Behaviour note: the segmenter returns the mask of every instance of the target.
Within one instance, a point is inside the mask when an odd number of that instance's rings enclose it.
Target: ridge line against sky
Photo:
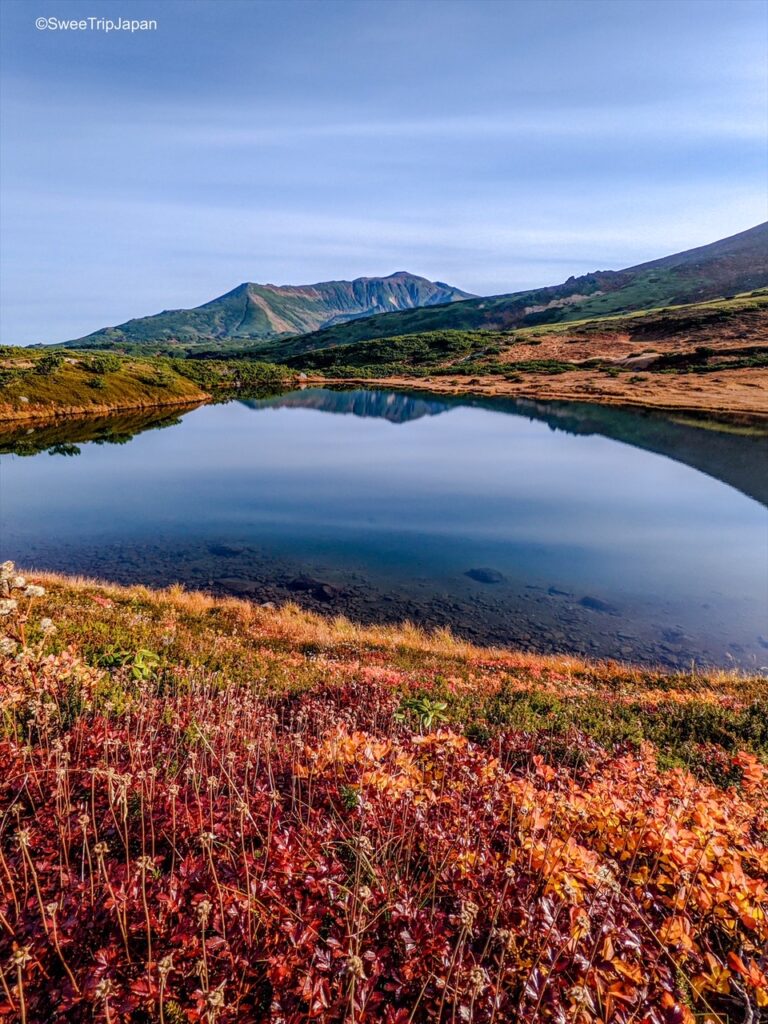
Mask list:
[[[386,275],[399,268],[479,294],[495,294],[550,284],[596,269],[618,269],[714,241],[768,219],[766,141],[768,126],[768,6],[760,0],[589,0],[381,2],[110,0],[5,0],[0,7],[3,75],[0,89],[3,343],[58,342],[164,309],[195,307],[247,280],[288,284]],[[155,19],[157,30],[133,33],[36,30],[40,15],[71,19],[95,16]]]

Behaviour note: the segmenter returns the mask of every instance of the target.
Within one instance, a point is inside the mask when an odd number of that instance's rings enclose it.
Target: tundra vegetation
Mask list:
[[[764,679],[728,673],[666,673],[623,665],[474,648],[443,632],[426,634],[410,626],[377,628],[172,589],[162,593],[48,576],[26,579],[8,562],[0,569],[0,1019],[7,1021],[194,1022],[539,1022],[637,1024],[757,1024],[768,1009],[768,713]]]
[[[97,415],[106,411],[112,411],[195,404],[223,395],[258,392],[283,387],[296,378],[296,371],[261,361],[198,361],[150,356],[135,357],[115,352],[82,353],[70,350],[17,348],[0,346],[0,420],[81,414]]]

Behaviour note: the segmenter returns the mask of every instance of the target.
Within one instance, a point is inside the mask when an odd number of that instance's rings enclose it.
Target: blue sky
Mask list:
[[[762,0],[517,0],[376,0],[250,2],[235,0],[2,0],[2,340],[6,343],[55,342],[166,308],[198,305],[244,281],[299,283],[409,270],[480,293],[499,293],[558,281],[589,270],[621,267],[714,240],[767,219],[768,7]],[[156,31],[132,33],[36,30],[37,16],[74,19],[92,16],[155,19]]]

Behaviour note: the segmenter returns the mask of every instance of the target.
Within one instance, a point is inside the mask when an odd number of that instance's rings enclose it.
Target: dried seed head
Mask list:
[[[0,654],[5,655],[13,655],[18,650],[18,643],[11,638],[6,636],[0,636]]]
[[[37,585],[28,585],[24,591],[24,596],[28,598],[35,598],[44,596],[46,592],[44,587]]]
[[[462,902],[459,915],[462,926],[469,931],[473,926],[479,910],[478,906],[472,901],[467,900]]]
[[[598,869],[596,877],[601,884],[614,891],[619,891],[620,887],[613,871],[607,865],[603,865]]]
[[[513,934],[511,930],[506,928],[494,928],[491,933],[494,941],[501,949],[509,951],[511,950],[513,943]]]
[[[224,995],[222,990],[223,986],[220,987],[209,992],[206,997],[207,1006],[215,1010],[220,1009],[225,1005]]]
[[[575,985],[569,990],[568,995],[572,1005],[579,1007],[585,1007],[593,1009],[594,1005],[589,989],[583,985]]]
[[[100,1001],[106,1001],[117,994],[117,989],[113,981],[109,978],[105,978],[100,981],[96,987],[95,992],[96,998]]]
[[[362,958],[353,954],[348,957],[346,965],[348,973],[354,978],[360,980],[365,979],[364,964]]]
[[[23,968],[32,958],[28,946],[19,946],[13,951],[11,959],[14,966],[18,968]]]
[[[198,921],[203,928],[208,924],[213,906],[209,900],[204,899],[197,905],[196,912]]]
[[[357,846],[361,853],[370,856],[373,852],[373,846],[370,840],[367,836],[361,835],[357,841]]]
[[[470,990],[473,996],[478,996],[486,986],[486,976],[484,971],[482,968],[475,966],[470,973]]]

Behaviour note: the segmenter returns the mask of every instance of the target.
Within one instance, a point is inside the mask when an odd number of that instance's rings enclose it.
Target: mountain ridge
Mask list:
[[[662,308],[717,299],[768,287],[768,221],[723,239],[619,270],[597,270],[554,285],[491,296],[476,296],[446,284],[401,271],[382,277],[367,277],[294,286],[244,282],[228,292],[192,309],[171,310],[131,320],[65,343],[67,347],[157,346],[211,348],[212,353],[241,344],[253,356],[279,362],[321,349],[378,339],[443,330],[512,330],[519,328],[601,318],[645,309]]]
[[[398,271],[385,277],[361,277],[350,280],[327,281],[306,285],[279,285],[244,282],[227,292],[195,308],[166,310],[154,315],[132,319],[114,327],[107,327],[65,344],[70,347],[92,347],[101,344],[156,342],[211,342],[240,337],[243,341],[264,340],[287,334],[296,335],[388,311],[432,306],[474,297],[469,293],[441,282],[434,282],[405,271]]]
[[[466,299],[445,310],[415,310],[384,314],[342,326],[336,325],[287,341],[278,354],[276,347],[265,346],[265,357],[274,358],[362,341],[440,330],[508,330],[520,327],[562,323],[571,320],[599,318],[637,310],[680,305],[726,297],[768,286],[768,221],[747,230],[709,244],[616,271],[596,271],[577,277],[570,277],[561,284],[494,296]]]

